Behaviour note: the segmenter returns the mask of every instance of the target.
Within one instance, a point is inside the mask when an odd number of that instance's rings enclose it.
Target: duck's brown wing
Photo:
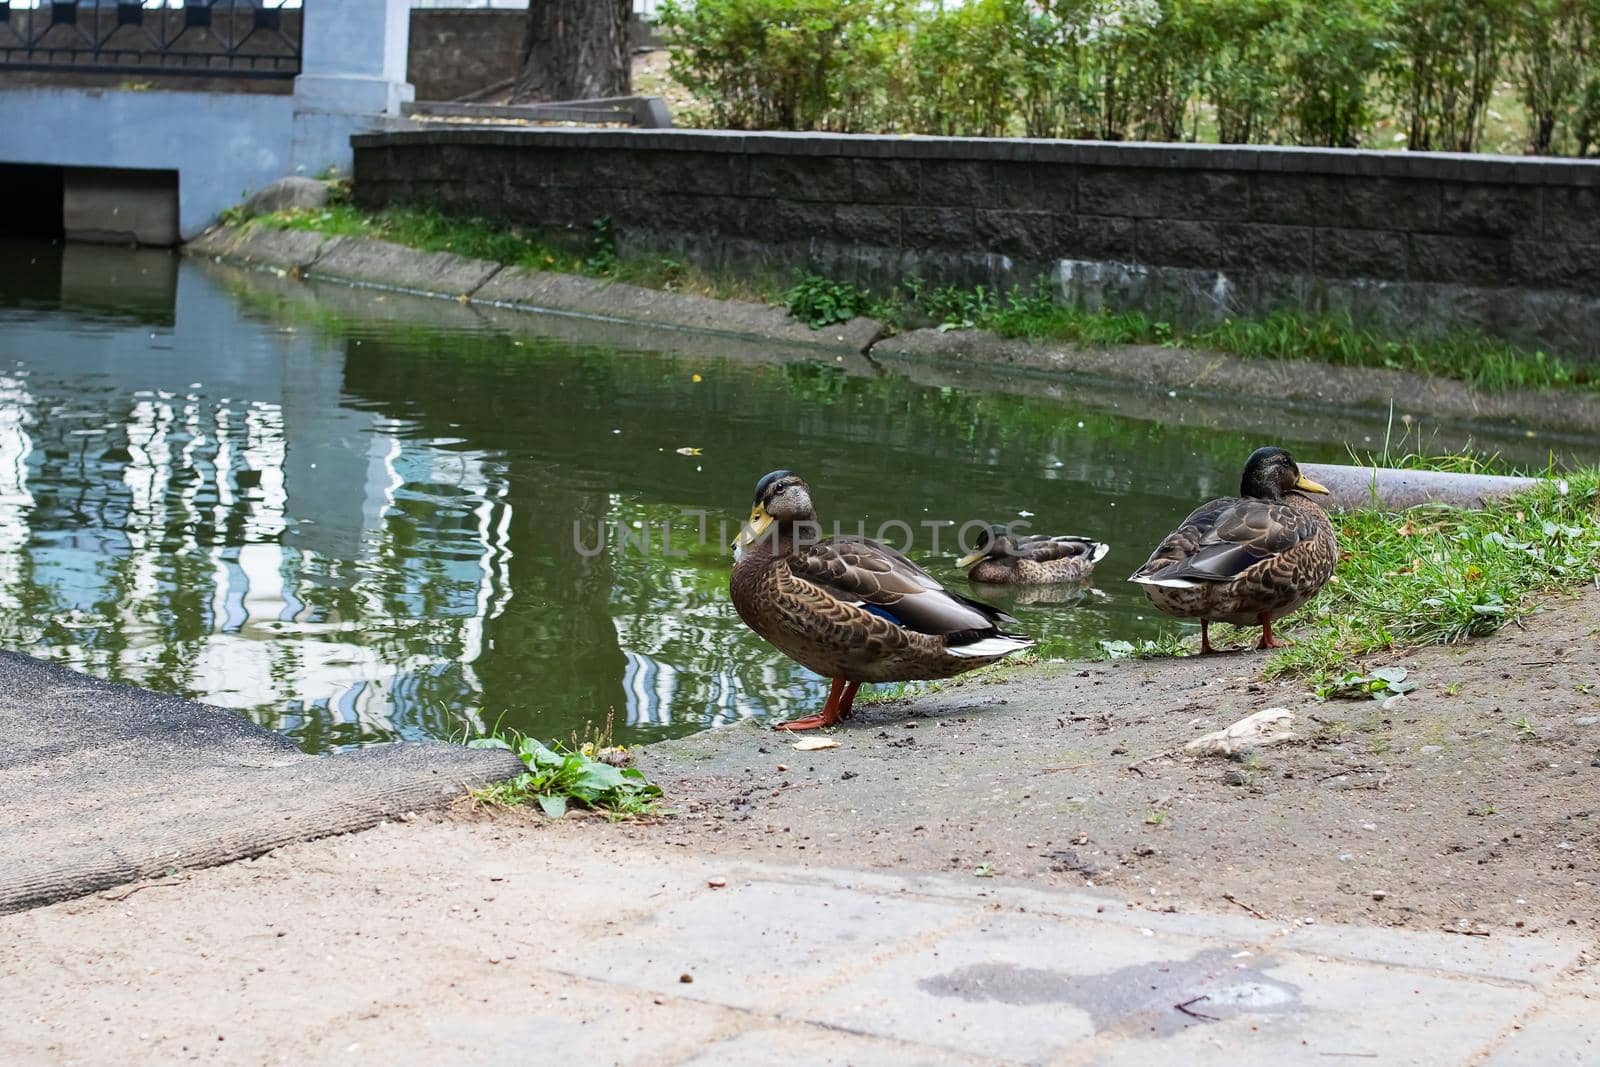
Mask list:
[[[1042,563],[1071,558],[1084,558],[1097,561],[1103,555],[1101,543],[1088,538],[1069,536],[1031,535],[1016,540],[1016,558]]]
[[[1155,549],[1148,561],[1133,575],[1131,580],[1170,583],[1230,581],[1257,563],[1273,558],[1317,537],[1320,527],[1313,515],[1288,505],[1252,499],[1224,498],[1210,502],[1195,511]]]
[[[1016,621],[997,608],[949,591],[924,570],[889,547],[869,539],[829,538],[795,551],[786,559],[791,574],[808,582],[828,597],[863,609],[913,631],[943,636],[949,641],[974,640],[1000,633],[999,625]]]

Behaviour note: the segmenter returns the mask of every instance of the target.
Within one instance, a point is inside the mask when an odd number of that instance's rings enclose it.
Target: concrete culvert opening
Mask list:
[[[0,164],[0,189],[3,193],[4,208],[0,208],[0,236],[58,240],[64,237],[64,167],[16,164]]]

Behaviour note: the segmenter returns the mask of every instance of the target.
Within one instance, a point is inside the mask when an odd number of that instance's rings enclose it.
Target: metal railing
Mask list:
[[[0,0],[0,70],[275,79],[294,78],[301,70],[302,9],[298,0],[74,0],[65,3],[42,0]]]

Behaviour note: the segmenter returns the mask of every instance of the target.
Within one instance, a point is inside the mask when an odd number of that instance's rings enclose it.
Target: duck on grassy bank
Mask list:
[[[1111,550],[1109,545],[1083,537],[1064,535],[1016,535],[1004,524],[994,524],[981,532],[974,551],[957,562],[957,567],[965,570],[971,582],[998,585],[1042,585],[1083,582],[1089,580],[1095,565]]]
[[[992,663],[1033,645],[1030,638],[1003,631],[1000,625],[1016,621],[997,609],[943,588],[931,575],[891,548],[870,539],[850,537],[816,538],[817,517],[808,485],[795,473],[780,469],[764,476],[756,485],[750,519],[735,543],[736,559],[730,579],[730,594],[740,618],[756,633],[803,666],[832,680],[828,698],[821,712],[780,724],[781,729],[804,730],[834,725],[850,714],[861,683],[943,679]]]
[[[1338,552],[1333,528],[1321,506],[1305,494],[1327,494],[1326,488],[1304,477],[1286,449],[1265,446],[1250,455],[1243,473],[1240,497],[1215,499],[1200,506],[1166,537],[1129,580],[1141,584],[1150,600],[1162,611],[1179,618],[1200,619],[1202,631],[1201,654],[1212,653],[1208,630],[1210,622],[1223,621],[1242,626],[1260,625],[1264,630],[1258,648],[1275,648],[1285,645],[1272,634],[1272,622],[1298,608],[1317,593],[1332,575]]]

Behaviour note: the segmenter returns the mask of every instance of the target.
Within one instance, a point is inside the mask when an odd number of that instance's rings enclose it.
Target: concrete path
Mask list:
[[[389,816],[448,805],[468,788],[521,773],[521,763],[508,752],[439,744],[378,745],[321,758],[306,756],[289,740],[265,730],[234,712],[104,681],[18,653],[0,652],[0,913],[32,907],[175,870],[211,865],[261,853],[293,841],[362,829]]]
[[[1600,1062],[1600,986],[1592,945],[1553,937],[1453,936],[1136,910],[1120,896],[1026,888],[995,879],[808,869],[654,849],[587,825],[478,820],[386,824],[363,834],[289,846],[263,858],[0,918],[0,943],[12,950],[0,973],[0,1059],[9,1064],[128,1062],[482,1064],[1152,1064],[1554,1064]]]

